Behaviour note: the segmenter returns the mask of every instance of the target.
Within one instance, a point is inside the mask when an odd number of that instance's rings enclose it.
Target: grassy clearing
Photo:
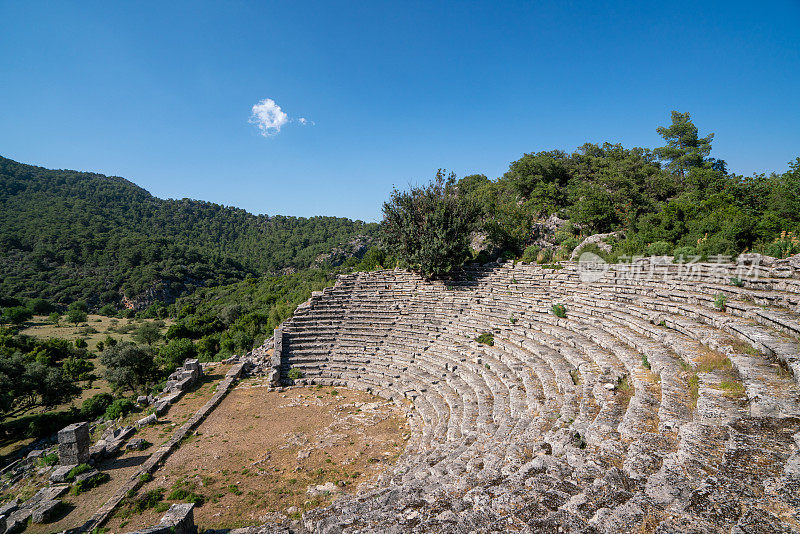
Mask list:
[[[67,323],[64,317],[57,325],[52,324],[47,316],[35,316],[20,333],[42,339],[53,338],[66,339],[72,341],[81,338],[86,339],[89,351],[96,352],[98,342],[103,341],[110,335],[119,341],[132,341],[132,332],[142,324],[148,322],[162,324],[164,326],[160,328],[162,335],[174,321],[167,319],[163,320],[147,319],[122,319],[90,314],[85,322],[77,325]]]

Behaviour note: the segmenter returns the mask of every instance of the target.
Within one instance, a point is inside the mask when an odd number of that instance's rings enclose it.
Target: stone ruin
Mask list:
[[[80,422],[69,425],[58,432],[58,447],[59,465],[66,466],[88,463],[90,456],[90,444],[89,425],[85,422]]]
[[[667,260],[608,265],[588,276],[583,265],[569,262],[559,269],[509,263],[464,268],[450,280],[428,281],[405,271],[389,270],[340,276],[335,286],[317,293],[277,330],[271,345],[252,352],[275,386],[318,384],[358,388],[387,398],[414,402],[410,417],[412,436],[397,463],[382,474],[372,487],[339,499],[327,508],[305,511],[301,524],[268,524],[241,532],[309,531],[314,532],[705,532],[799,532],[800,522],[800,257],[759,266],[755,257],[743,256],[740,264],[673,264]],[[564,305],[565,317],[555,315],[554,304]]]
[[[173,504],[162,518],[159,524],[129,534],[196,534],[197,530],[194,523],[194,516],[193,514],[194,504]]]
[[[168,378],[164,391],[166,393],[181,391],[185,391],[195,384],[202,375],[202,367],[197,359],[187,359],[182,367],[177,368]]]

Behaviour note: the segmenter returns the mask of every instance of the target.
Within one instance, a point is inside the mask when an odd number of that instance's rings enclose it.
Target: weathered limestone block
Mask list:
[[[32,509],[31,516],[31,522],[39,524],[49,522],[56,514],[61,504],[61,500],[49,500],[41,503]]]
[[[50,482],[63,483],[66,481],[66,478],[70,471],[78,465],[65,465],[56,467],[50,477]],[[0,513],[2,513],[1,509]]]
[[[155,403],[155,414],[160,416],[164,414],[168,410],[170,405],[170,401],[166,399],[163,399]]]
[[[58,449],[60,465],[66,465],[86,463],[89,459],[89,451],[90,441],[88,424],[85,422],[70,425],[59,431],[58,436],[59,447]]]
[[[137,421],[136,426],[140,428],[157,423],[157,417],[155,413],[153,413]]]
[[[197,371],[197,377],[202,376],[202,368],[199,362],[199,360],[195,359],[187,359],[183,365],[183,369],[189,371]]]
[[[19,500],[15,499],[1,506],[0,507],[0,515],[7,517],[19,508]]]
[[[162,518],[160,524],[130,533],[131,534],[195,534],[197,530],[194,524],[193,512],[194,504],[173,504]]]
[[[162,518],[161,523],[169,525],[174,528],[175,534],[193,534],[196,530],[194,523],[193,512],[194,504],[187,503],[181,504],[173,504]]]

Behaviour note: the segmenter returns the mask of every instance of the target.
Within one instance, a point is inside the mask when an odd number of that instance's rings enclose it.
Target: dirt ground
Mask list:
[[[202,503],[195,511],[195,522],[201,528],[232,528],[260,523],[279,513],[299,518],[303,510],[328,504],[342,492],[351,493],[393,463],[402,451],[409,434],[402,407],[365,393],[342,388],[320,387],[295,388],[282,392],[268,392],[264,384],[253,380],[245,380],[224,399],[192,437],[186,440],[147,484],[123,506],[106,526],[110,532],[127,532],[157,523],[170,503],[195,500]],[[134,507],[148,494],[154,497],[148,506]]]
[[[158,424],[139,429],[132,438],[141,438],[153,444],[148,450],[126,452],[114,458],[106,460],[98,466],[99,470],[106,473],[111,477],[108,482],[78,496],[67,494],[62,499],[64,506],[59,517],[56,521],[41,525],[32,524],[25,532],[33,534],[58,532],[81,525],[93,515],[111,496],[114,492],[130,478],[157,447],[169,439],[176,428],[180,426],[211,398],[219,382],[231,366],[222,364],[209,368],[201,383],[194,389],[188,392],[160,418]],[[40,487],[46,485],[45,477],[39,477],[27,484],[28,488],[11,488],[11,491],[25,490],[24,495],[30,496]],[[125,426],[144,416],[143,412],[129,415],[119,426]],[[102,431],[96,431],[92,441],[98,440]]]

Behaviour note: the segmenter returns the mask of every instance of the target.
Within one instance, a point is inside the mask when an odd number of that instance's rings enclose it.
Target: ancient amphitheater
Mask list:
[[[466,268],[449,281],[426,281],[409,272],[390,270],[341,276],[335,286],[313,296],[276,333],[272,358],[264,363],[275,385],[290,384],[289,369],[302,370],[301,382],[362,388],[384,397],[412,400],[412,437],[398,463],[383,474],[373,488],[303,516],[304,528],[317,532],[797,532],[800,528],[800,275],[800,257],[760,266],[744,255],[742,264],[674,264],[650,261],[608,266],[607,270],[587,270],[572,262],[559,269],[508,263]],[[565,318],[553,314],[553,304],[564,304]],[[263,525],[259,532],[283,531],[286,527]]]

